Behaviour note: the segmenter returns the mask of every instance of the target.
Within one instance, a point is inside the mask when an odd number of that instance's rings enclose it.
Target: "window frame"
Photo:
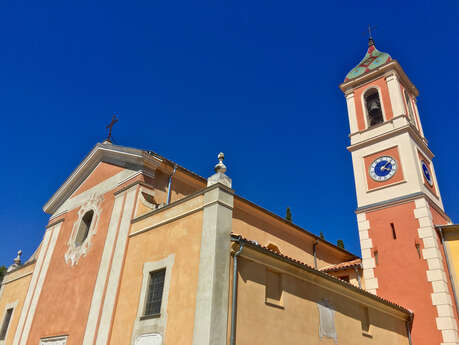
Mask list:
[[[143,310],[144,310],[141,319],[156,317],[160,316],[162,307],[166,275],[167,270],[165,267],[149,272],[149,276],[148,280],[146,293]],[[155,273],[156,274],[162,274],[161,292],[161,296],[159,304],[159,312],[147,313],[148,308],[150,303],[153,305],[154,301],[150,301],[150,298],[155,292],[150,290],[155,288],[152,286]]]
[[[170,288],[175,258],[175,254],[170,254],[157,261],[144,262],[142,268],[142,277],[139,283],[140,284],[140,288],[136,319],[135,320],[131,337],[131,343],[134,344],[137,338],[144,334],[150,333],[160,335],[164,339],[167,326],[167,311]],[[161,304],[160,309],[160,313],[152,316],[145,316],[147,293],[150,280],[150,272],[159,271],[165,268],[165,276]]]
[[[75,246],[78,247],[82,246],[88,238],[91,231],[91,229],[93,225],[95,216],[95,210],[91,208],[91,209],[86,210],[80,220],[78,227],[78,229],[75,236],[74,241]],[[84,224],[86,225],[85,217],[92,212],[90,220],[88,225],[87,223],[87,228],[85,225],[85,234],[81,241],[80,239],[79,241],[80,234],[83,230],[82,225]]]

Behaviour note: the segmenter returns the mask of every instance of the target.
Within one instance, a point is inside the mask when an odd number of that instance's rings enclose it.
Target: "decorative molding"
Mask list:
[[[117,294],[120,282],[121,274],[127,247],[128,235],[135,204],[137,192],[137,188],[136,186],[125,192],[126,194],[124,204],[124,208],[122,212],[121,219],[119,226],[118,235],[114,249],[113,256],[107,283],[100,319],[99,327],[95,344],[98,345],[104,345],[108,344],[112,320],[114,316],[114,312]]]
[[[146,262],[143,266],[141,291],[137,313],[131,338],[131,344],[136,344],[140,336],[155,333],[159,335],[164,339],[166,333],[167,317],[167,306],[173,267],[175,259],[175,254],[172,254],[161,260],[153,262]],[[159,270],[164,268],[166,269],[161,306],[160,313],[158,317],[142,319],[145,307],[150,273],[151,272]]]
[[[58,209],[72,194],[78,187],[82,183],[101,161],[120,166],[132,170],[155,170],[162,163],[162,159],[150,155],[144,154],[144,151],[136,149],[110,144],[102,144],[98,143],[73,172],[70,176],[61,186],[51,198],[43,207],[44,211],[49,214],[54,214]]]
[[[92,242],[92,237],[97,233],[97,227],[101,212],[100,207],[103,200],[103,196],[94,193],[80,209],[78,212],[78,218],[75,222],[67,244],[68,246],[67,252],[65,254],[65,262],[73,266],[78,263],[81,256],[85,256],[89,250]],[[86,238],[81,245],[76,245],[76,238],[78,234],[80,227],[82,221],[84,216],[87,212],[92,210],[94,212],[88,233]]]
[[[43,263],[39,272],[38,280],[35,287],[26,319],[25,320],[24,327],[22,333],[19,340],[20,340],[19,345],[26,345],[28,340],[29,334],[35,314],[36,309],[41,293],[47,273],[49,266],[60,231],[62,224],[61,222],[54,227],[46,231],[50,233],[50,238],[48,247],[44,258]],[[15,345],[18,343],[14,342],[13,344]],[[26,304],[25,304],[23,308],[24,309]],[[41,249],[40,252],[41,255]],[[16,333],[15,338],[16,339]]]
[[[110,271],[110,266],[114,247],[119,227],[119,223],[123,212],[123,205],[125,194],[118,194],[115,198],[114,204],[108,228],[101,260],[94,289],[84,336],[82,344],[85,345],[93,345],[100,313],[103,301],[104,293],[107,281],[107,277]]]
[[[43,240],[40,245],[40,248],[36,265],[33,272],[32,276],[21,312],[21,313],[16,329],[15,336],[13,340],[13,345],[18,345],[21,337],[25,322],[26,322],[30,307],[32,298],[33,298],[42,267],[46,252],[48,248],[49,242],[53,227],[46,230]]]

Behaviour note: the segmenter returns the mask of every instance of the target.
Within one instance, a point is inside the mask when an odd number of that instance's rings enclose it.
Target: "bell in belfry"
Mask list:
[[[366,97],[367,108],[369,121],[369,125],[372,126],[383,122],[383,116],[380,102],[379,98],[378,93],[372,93]]]

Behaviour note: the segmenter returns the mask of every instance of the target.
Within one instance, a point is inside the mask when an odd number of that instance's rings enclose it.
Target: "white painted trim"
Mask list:
[[[110,178],[108,178],[95,186],[73,197],[71,197],[64,202],[50,219],[51,220],[56,218],[60,213],[67,212],[83,205],[94,195],[103,195],[119,186],[122,181],[128,180],[132,178],[137,172],[128,169],[124,169]]]
[[[56,213],[56,209],[68,198],[100,161],[121,166],[135,166],[136,171],[145,167],[146,164],[150,164],[154,170],[163,162],[160,158],[146,154],[141,150],[109,144],[97,144],[93,149],[72,173],[69,177],[54,194],[49,201],[45,204],[43,208],[46,213]]]
[[[108,282],[98,331],[96,341],[96,345],[106,345],[108,341],[113,315],[120,279],[128,238],[128,234],[130,227],[130,223],[134,208],[137,186],[134,186],[126,191],[126,197],[117,239]]]
[[[350,130],[350,133],[354,133],[359,131],[358,127],[355,100],[355,96],[354,92],[350,92],[352,93],[346,94],[346,99],[348,114]]]
[[[91,247],[93,237],[97,232],[98,224],[101,211],[100,207],[103,201],[103,195],[93,194],[82,207],[78,210],[78,219],[74,223],[71,233],[67,242],[68,248],[64,256],[66,263],[72,266],[77,264],[81,256],[85,256]],[[83,218],[88,211],[93,211],[93,216],[88,231],[87,236],[81,244],[76,244],[76,239],[79,233]]]
[[[397,75],[394,73],[386,77],[386,83],[388,88],[390,101],[391,102],[393,117],[396,117],[401,115],[405,115],[405,109],[403,105],[404,103]]]
[[[219,187],[208,191],[204,195],[204,203],[209,205],[204,208],[203,213],[199,269],[193,335],[192,345],[227,345],[229,283],[230,247],[230,236],[232,225],[232,208],[219,204],[233,205],[234,196],[225,189]]]
[[[173,267],[175,259],[175,254],[172,254],[161,260],[153,262],[147,262],[143,264],[142,282],[136,320],[135,321],[131,338],[131,344],[134,344],[136,339],[141,335],[155,333],[161,335],[162,339],[165,338],[167,322],[167,306]],[[158,317],[146,319],[141,319],[144,313],[150,273],[151,272],[159,270],[164,268],[166,269],[160,314]]]
[[[39,253],[36,265],[34,269],[31,281],[29,285],[25,300],[22,308],[20,317],[16,329],[15,336],[13,341],[13,345],[18,345],[23,331],[23,328],[29,312],[31,301],[36,289],[38,278],[39,278],[46,252],[48,248],[50,238],[54,227],[52,227],[47,229],[41,244]]]
[[[123,202],[126,193],[120,193],[115,196],[115,199],[112,214],[108,228],[104,247],[97,277],[92,298],[84,336],[82,345],[93,345],[95,336],[97,324],[99,317],[103,299],[104,292],[110,267],[113,250],[118,231],[119,221],[121,217]]]
[[[26,345],[33,320],[38,302],[43,286],[52,255],[53,254],[56,242],[59,235],[62,224],[61,222],[52,227],[52,233],[49,245],[44,259],[43,266],[40,272],[40,275],[37,282],[37,286],[30,305],[29,313],[24,326],[24,330],[21,338],[20,339],[20,345]]]

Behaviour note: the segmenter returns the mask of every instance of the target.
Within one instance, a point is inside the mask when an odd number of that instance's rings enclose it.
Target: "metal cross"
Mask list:
[[[117,120],[116,115],[113,115],[112,119],[110,124],[106,126],[106,129],[109,129],[109,132],[106,141],[112,142],[112,137],[111,132],[112,134],[112,129],[115,123],[118,122],[118,118]]]
[[[370,39],[374,38],[372,36],[372,31],[371,33],[372,28],[373,30],[377,27],[371,27],[371,25],[368,25],[368,29],[369,37]]]

